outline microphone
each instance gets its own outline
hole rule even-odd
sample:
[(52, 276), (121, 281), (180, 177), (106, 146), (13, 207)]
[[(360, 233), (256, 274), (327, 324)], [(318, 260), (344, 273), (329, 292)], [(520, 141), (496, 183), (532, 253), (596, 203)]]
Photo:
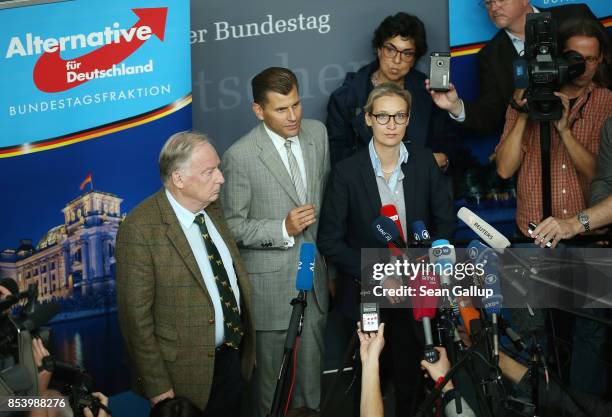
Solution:
[(429, 233), (424, 222), (420, 220), (418, 220), (412, 223), (412, 227), (414, 239), (417, 243), (422, 244), (427, 244), (431, 238)]
[(498, 317), (500, 313), (503, 299), (500, 282), (498, 274), (498, 258), (496, 253), (490, 253), (484, 264), (484, 277), (482, 287), (492, 291), (492, 295), (488, 297), (486, 296), (482, 298), (482, 301), (486, 311), (490, 315), (493, 329), (493, 352), (495, 357), (499, 357), (499, 336)]
[(514, 331), (502, 317), (499, 317), (499, 326), (503, 333), (506, 334), (518, 351), (523, 351), (527, 349), (527, 345), (525, 343), (522, 339), (521, 335)]
[(404, 233), (396, 206), (391, 204), (387, 205), (381, 206), (380, 214), (393, 220), (399, 231), (400, 238), (404, 241), (406, 241)]
[(480, 315), (479, 311), (474, 308), (470, 298), (462, 296), (461, 297), (457, 297), (457, 301), (460, 314), (464, 323), (467, 333), (471, 335), (471, 325), (473, 320), (480, 321)]
[(508, 247), (511, 245), (509, 240), (489, 224), (470, 210), (465, 207), (461, 207), (456, 215), (460, 219), (472, 230), (486, 242), (489, 247), (496, 249), (503, 249)]
[(400, 248), (406, 248), (406, 242), (401, 238), (399, 230), (395, 224), (390, 218), (384, 216), (380, 216), (375, 219), (372, 225), (372, 230), (375, 237), (378, 241), (386, 245), (390, 243)]
[(296, 277), (296, 288), (299, 292), (298, 297), (291, 302), (293, 308), (291, 317), (289, 322), (285, 344), (285, 350), (290, 351), (294, 346), (296, 339), (302, 328), (304, 310), (306, 306), (306, 302), (307, 292), (313, 289), (314, 269), (316, 248), (314, 243), (308, 242), (303, 242), (300, 247), (300, 255)]
[(447, 239), (440, 239), (433, 242), (429, 251), (429, 258), (433, 261), (435, 265), (440, 265), (441, 274), (440, 275), (442, 285), (450, 285), (450, 279), (451, 275), (447, 274), (446, 271), (455, 264), (456, 260), (455, 248)]
[(413, 307), (412, 310), (415, 321), (422, 321), (425, 338), (424, 355), (425, 360), (430, 363), (438, 362), (439, 356), (434, 347), (431, 324), (431, 320), (435, 318), (439, 296), (434, 295), (439, 288), (438, 282), (435, 275), (426, 275), (421, 272), (419, 272), (415, 279), (410, 281), (410, 287), (420, 296), (413, 297), (412, 302)]
[(50, 321), (61, 309), (58, 303), (50, 302), (52, 303), (40, 304), (37, 306), (35, 311), (27, 316), (25, 320), (21, 322), (20, 327), (24, 330), (31, 332), (38, 329)]
[[(440, 283), (442, 287), (450, 290), (451, 284), (451, 275), (447, 272), (451, 270), (456, 261), (456, 256), (454, 247), (447, 239), (440, 239), (433, 242), (429, 252), (430, 261), (433, 263), (440, 275)], [(455, 300), (450, 296), (445, 297), (445, 302), (443, 308), (454, 307), (456, 304)]]
[[(468, 256), (474, 264), (481, 263), (489, 259), (494, 255), (496, 256), (496, 270), (499, 271), (499, 259), (493, 249), (487, 246), (477, 239), (473, 239), (468, 246)], [(528, 292), (526, 288), (515, 278), (510, 275), (506, 275), (506, 279), (512, 286), (522, 297), (526, 297)], [(524, 261), (518, 259), (519, 263), (534, 273), (534, 269), (524, 265)], [(509, 251), (508, 253), (513, 253)]]
[(304, 242), (300, 248), (300, 256), (296, 278), (296, 289), (299, 291), (311, 291), (313, 287), (314, 269), (316, 250), (315, 244), (310, 242)]
[[(498, 258), (497, 254), (491, 249), (475, 238), (470, 243), (468, 247), (468, 255), (473, 263), (484, 263), (484, 274), (483, 287), (493, 289), (493, 297), (483, 297), (482, 301), (487, 312), (492, 315), (492, 320), (495, 320), (494, 325), (494, 336), (501, 330), (512, 342), (519, 352), (525, 350), (526, 346), (521, 336), (512, 329), (503, 319), (500, 315), (501, 305), (503, 298), (501, 294), (501, 284), (500, 277), (498, 273), (499, 269)], [(513, 286), (522, 296), (526, 296), (527, 291), (521, 284), (511, 277), (508, 280)], [(493, 283), (493, 278), (491, 276), (494, 272), (498, 279)], [(495, 338), (494, 340), (494, 349), (495, 347)]]

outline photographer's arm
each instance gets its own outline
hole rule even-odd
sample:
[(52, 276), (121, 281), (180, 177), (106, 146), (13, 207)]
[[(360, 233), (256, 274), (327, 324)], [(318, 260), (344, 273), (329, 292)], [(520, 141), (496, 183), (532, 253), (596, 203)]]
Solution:
[[(519, 112), (511, 108), (507, 110), (506, 122), (501, 139), (496, 149), (496, 154), (495, 159), (498, 175), (505, 179), (512, 177), (519, 168), (522, 160), (522, 143), (528, 120), (528, 114)], [(522, 96), (524, 90), (515, 90), (515, 99)], [(524, 105), (526, 101), (524, 98), (516, 102), (520, 105)]]
[(590, 183), (595, 176), (597, 164), (595, 156), (580, 143), (576, 139), (570, 129), (568, 121), (569, 107), (569, 98), (564, 94), (556, 92), (554, 94), (561, 99), (563, 107), (563, 111), (561, 119), (553, 122), (566, 148), (574, 166), (579, 174), (583, 176)]
[(360, 353), (362, 365), (362, 381), (361, 392), (360, 417), (384, 417), (384, 409), (380, 385), (379, 370), (379, 357), (384, 345), (384, 323), (380, 324), (378, 333), (364, 333), (360, 331), (360, 322), (357, 330), (360, 342)]
[(45, 348), (41, 339), (36, 337), (32, 339), (32, 348), (34, 357), (35, 365), (39, 368), (38, 377), (38, 383), (39, 395), (41, 395), (47, 390), (53, 373), (46, 369), (40, 369), (43, 364), (43, 358), (50, 356), (49, 351)]

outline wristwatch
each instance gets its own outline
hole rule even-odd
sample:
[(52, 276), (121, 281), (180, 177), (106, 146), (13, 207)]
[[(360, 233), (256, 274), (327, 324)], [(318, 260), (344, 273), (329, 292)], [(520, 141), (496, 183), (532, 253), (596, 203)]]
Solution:
[(584, 212), (582, 212), (577, 215), (577, 218), (580, 223), (581, 223), (587, 233), (588, 232), (590, 231), (589, 216)]

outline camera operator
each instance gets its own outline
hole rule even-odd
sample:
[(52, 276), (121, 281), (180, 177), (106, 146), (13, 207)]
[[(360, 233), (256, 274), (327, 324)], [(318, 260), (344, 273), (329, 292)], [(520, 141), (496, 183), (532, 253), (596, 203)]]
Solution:
[[(561, 99), (563, 110), (561, 119), (554, 122), (555, 129), (551, 129), (551, 175), (552, 215), (563, 219), (577, 215), (585, 209), (590, 192), (590, 183), (595, 176), (596, 159), (599, 149), (600, 133), (606, 119), (612, 115), (612, 93), (602, 86), (599, 68), (610, 52), (610, 41), (608, 35), (592, 20), (569, 20), (559, 29), (559, 43), (564, 51), (573, 50), (581, 54), (585, 60), (585, 70), (582, 75), (563, 85), (555, 95)], [(528, 236), (528, 223), (532, 221), (538, 222), (542, 217), (543, 208), (541, 182), (539, 122), (530, 119), (528, 113), (519, 111), (510, 106), (507, 111), (506, 122), (501, 140), (496, 149), (497, 172), (503, 178), (509, 178), (518, 172), (516, 222), (524, 236)], [(523, 91), (518, 90), (513, 94), (519, 108), (527, 102), (522, 96)]]
[[(447, 111), (462, 127), (479, 133), (490, 134), (497, 132), (503, 123), (506, 108), (512, 96), (513, 86), (513, 78), (512, 74), (513, 62), (524, 51), (526, 17), (528, 13), (549, 12), (560, 24), (568, 19), (576, 17), (592, 20), (601, 25), (586, 4), (568, 4), (547, 8), (537, 8), (531, 5), (529, 0), (482, 0), (481, 4), (485, 9), (491, 21), (500, 30), (477, 54), (480, 81), (479, 96), (474, 100), (462, 100), (452, 84), (449, 92), (430, 92), (437, 106)], [(429, 90), (429, 79), (425, 85)]]
[[(550, 128), (550, 191), (551, 211), (554, 217), (564, 219), (575, 217), (584, 225), (585, 211), (590, 194), (590, 185), (596, 173), (596, 157), (599, 152), (601, 130), (606, 119), (612, 116), (612, 92), (604, 87), (604, 74), (600, 68), (610, 58), (610, 40), (608, 34), (595, 21), (584, 19), (567, 20), (559, 29), (558, 44), (563, 52), (576, 51), (585, 59), (585, 69), (583, 74), (560, 86), (560, 91), (554, 93), (561, 101), (563, 108), (561, 118), (553, 122), (554, 129)], [(523, 91), (517, 90), (514, 94), (515, 103), (508, 108), (503, 134), (496, 149), (497, 172), (503, 178), (509, 178), (518, 172), (516, 222), (521, 234), (528, 236), (528, 222), (539, 223), (543, 216), (543, 206), (542, 173), (540, 141), (540, 121), (532, 120), (524, 108), (527, 101), (522, 96)], [(606, 388), (595, 375), (603, 375), (603, 370), (597, 361), (597, 354), (573, 355), (570, 376), (572, 387), (591, 393), (600, 393)], [(588, 345), (592, 352), (602, 352), (604, 340), (600, 337), (596, 340), (594, 331), (587, 336), (581, 334), (588, 332), (586, 324), (578, 320), (575, 329), (579, 343), (573, 347), (577, 352), (587, 349), (580, 344)], [(584, 228), (589, 228), (588, 219)]]
[[(35, 337), (32, 341), (32, 350), (34, 357), (34, 362), (38, 369), (38, 396), (46, 398), (59, 398), (63, 396), (61, 392), (48, 388), (53, 374), (54, 360), (39, 337)], [(51, 417), (67, 415), (77, 415), (76, 410), (70, 411), (70, 406), (67, 404), (60, 409), (56, 408), (43, 408), (34, 410), (30, 412), (28, 417)], [(103, 407), (99, 409), (97, 416), (94, 416), (89, 407), (83, 409), (83, 417), (110, 417)], [(108, 407), (108, 398), (99, 392), (95, 392), (90, 395), (100, 402), (104, 407)]]
[[(379, 357), (385, 343), (384, 338), (384, 323), (380, 324), (378, 333), (363, 333), (359, 322), (357, 331), (360, 342), (360, 356), (362, 364), (362, 379), (360, 413), (361, 417), (384, 417), (384, 409), (380, 384), (379, 369)], [(461, 401), (463, 412), (457, 415), (454, 397), (451, 393), (455, 388), (450, 380), (443, 388), (443, 395), (444, 415), (448, 417), (472, 417), (476, 415), (462, 397)], [(439, 354), (439, 360), (432, 364), (422, 360), (421, 365), (428, 373), (432, 379), (437, 380), (445, 375), (450, 370), (450, 366), (445, 349), (436, 347)]]

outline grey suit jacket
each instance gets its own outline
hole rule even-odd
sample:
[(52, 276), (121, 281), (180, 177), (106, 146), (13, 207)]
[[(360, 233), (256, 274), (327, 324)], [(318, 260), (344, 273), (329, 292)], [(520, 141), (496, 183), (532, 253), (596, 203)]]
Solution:
[[(257, 330), (287, 330), (291, 309), (290, 302), (297, 294), (295, 283), (300, 247), (303, 242), (316, 242), (317, 224), (312, 225), (295, 238), (295, 245), (290, 248), (283, 248), (282, 223), (290, 210), (300, 205), (292, 180), (262, 123), (231, 146), (224, 154), (222, 166), (225, 182), (221, 196), (227, 223), (239, 246), (242, 258), (251, 279), (254, 323)], [(303, 119), (299, 135), (306, 170), (308, 202), (315, 205), (318, 219), (326, 179), (330, 168), (327, 132), (323, 124), (317, 121)], [(322, 256), (317, 253), (314, 278), (314, 291), (316, 298), (310, 295), (308, 306), (326, 312), (328, 305), (328, 294), (326, 278), (326, 269)]]
[(593, 180), (591, 189), (590, 206), (593, 206), (606, 198), (612, 194), (612, 118), (606, 119), (606, 121), (602, 129), (597, 166), (597, 173)]

